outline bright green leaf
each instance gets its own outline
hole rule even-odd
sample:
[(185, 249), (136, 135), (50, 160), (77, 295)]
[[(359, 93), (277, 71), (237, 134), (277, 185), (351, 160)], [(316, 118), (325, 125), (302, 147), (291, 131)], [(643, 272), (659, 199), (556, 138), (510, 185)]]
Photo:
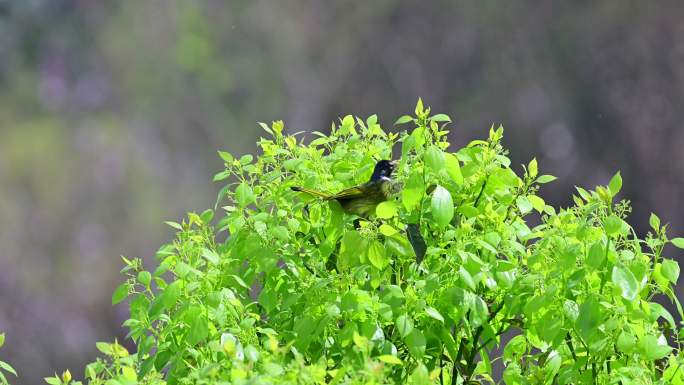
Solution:
[(671, 347), (667, 345), (667, 342), (665, 338), (661, 336), (660, 338), (652, 335), (647, 335), (642, 338), (640, 338), (637, 345), (640, 352), (649, 360), (654, 361), (666, 357), (672, 351)]
[(413, 117), (408, 115), (403, 115), (395, 121), (394, 125), (399, 125), (407, 123), (413, 121)]
[(393, 355), (381, 355), (377, 357), (377, 359), (383, 362), (390, 364), (401, 365), (402, 361), (397, 357)]
[(413, 325), (413, 321), (407, 314), (403, 314), (396, 319), (396, 326), (398, 331), (403, 338), (407, 336), (412, 332), (414, 327)]
[(664, 259), (662, 263), (661, 270), (662, 275), (670, 281), (671, 283), (676, 284), (680, 273), (680, 268), (678, 263), (672, 260), (668, 259)]
[(376, 213), (377, 217), (382, 219), (386, 219), (394, 217), (398, 213), (398, 209), (397, 205), (395, 201), (384, 201), (376, 206)]
[(432, 195), (431, 205), (432, 215), (437, 225), (441, 227), (444, 227), (450, 223), (454, 215), (454, 207), (451, 195), (444, 187), (438, 185)]
[(449, 153), (444, 153), (446, 169), (447, 173), (452, 180), (458, 185), (462, 185), (464, 183), (464, 179), (461, 171), (460, 164), (456, 156)]
[(550, 175), (541, 175), (536, 179), (536, 183), (543, 184), (545, 184), (553, 181), (557, 179), (557, 177)]
[(440, 314), (438, 310), (432, 307), (427, 307), (426, 306), (425, 311), (430, 317), (435, 319), (443, 323), (445, 322), (444, 317)]
[(385, 268), (389, 263), (389, 259), (386, 254), (385, 248), (380, 242), (376, 240), (369, 241), (367, 252), (367, 256), (372, 265), (381, 270)]
[(112, 305), (116, 305), (122, 301), (128, 296), (129, 292), (129, 284), (126, 282), (117, 287), (114, 292), (112, 296), (111, 301)]
[(402, 202), (404, 206), (407, 210), (412, 210), (419, 204), (423, 197), (425, 187), (424, 186), (424, 182), (422, 174), (419, 170), (414, 170), (409, 176), (408, 180), (406, 184), (402, 190)]
[(617, 172), (612, 178), (610, 181), (608, 186), (612, 196), (616, 196), (618, 194), (622, 187), (622, 179), (620, 173), (621, 172)]
[(675, 238), (670, 240), (671, 243), (678, 248), (683, 249), (684, 249), (684, 238)]
[(613, 267), (611, 277), (612, 281), (616, 286), (620, 288), (621, 292), (623, 298), (631, 301), (635, 300), (639, 291), (639, 286), (637, 281), (633, 273), (626, 267), (622, 265), (617, 265)]

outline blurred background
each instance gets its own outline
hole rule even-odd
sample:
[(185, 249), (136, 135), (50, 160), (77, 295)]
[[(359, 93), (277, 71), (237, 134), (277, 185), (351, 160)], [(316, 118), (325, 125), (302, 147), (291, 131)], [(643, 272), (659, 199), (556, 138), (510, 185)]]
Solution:
[(553, 205), (569, 206), (574, 187), (604, 184), (620, 168), (625, 182), (623, 194), (635, 206), (630, 222), (644, 235), (651, 210), (671, 225), (671, 234), (684, 235), (684, 218), (680, 201), (684, 183), (684, 2), (530, 2), (378, 1), (368, 2), (341, 1), (176, 1), (166, 0), (99, 2), (80, 0), (0, 0), (0, 330), (8, 334), (0, 359), (10, 361), (21, 374), (15, 384), (39, 384), (42, 378), (69, 367), (80, 379), (84, 363), (96, 357), (95, 342), (124, 338), (125, 306), (110, 306), (111, 291), (122, 281), (120, 255), (145, 257), (150, 265), (157, 247), (173, 237), (173, 230), (161, 223), (212, 206), (219, 187), (210, 178), (223, 167), (215, 151), (222, 148), (238, 155), (256, 151), (254, 143), (262, 132), (255, 122), (283, 119), (292, 130), (326, 130), (337, 117), (350, 113), (365, 117), (376, 112), (387, 129), (399, 115), (411, 112), (419, 95), (436, 112), (449, 113), (454, 146), (485, 136), (492, 123), (506, 126), (505, 142), (516, 165), (537, 156), (542, 171), (561, 178), (542, 189), (542, 196)]

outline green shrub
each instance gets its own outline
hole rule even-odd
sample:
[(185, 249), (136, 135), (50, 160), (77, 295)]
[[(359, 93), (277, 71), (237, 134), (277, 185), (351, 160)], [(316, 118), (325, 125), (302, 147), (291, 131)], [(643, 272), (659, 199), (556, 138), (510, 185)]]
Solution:
[[(476, 384), (494, 383), (493, 364), (502, 362), (505, 384), (683, 384), (677, 326), (671, 314), (653, 298), (663, 293), (683, 313), (672, 288), (679, 276), (679, 265), (661, 255), (668, 243), (684, 248), (684, 238), (668, 239), (658, 217), (651, 216), (652, 231), (641, 240), (625, 220), (630, 209), (627, 201), (616, 201), (622, 182), (619, 173), (605, 186), (590, 192), (578, 187), (573, 208), (554, 209), (538, 195), (539, 186), (556, 178), (541, 174), (534, 159), (516, 174), (501, 143), (503, 128), (490, 129), (487, 140), (476, 140), (456, 151), (450, 149), (444, 125), (451, 120), (444, 114), (433, 115), (419, 100), (414, 116), (402, 116), (396, 123), (416, 126), (399, 133), (384, 132), (374, 115), (364, 121), (347, 116), (326, 135), (316, 132), (313, 140), (305, 144), (297, 134), (286, 135), (282, 121), (263, 126), (270, 138), (260, 140), (261, 156), (220, 154), (226, 168), (213, 179), (225, 183), (214, 210), (191, 214), (181, 223), (167, 223), (178, 230), (175, 241), (158, 249), (159, 266), (147, 272), (139, 259), (124, 259), (127, 279), (113, 294), (113, 304), (130, 299), (130, 318), (124, 323), (138, 351), (130, 353), (119, 344), (97, 344), (104, 357), (87, 366), (84, 374), (89, 384), (257, 384), (280, 383), (315, 384)], [(334, 192), (367, 181), (377, 160), (390, 159), (396, 144), (402, 149), (394, 179), (403, 187), (392, 199), (378, 206), (375, 218), (366, 221), (344, 213), (336, 202), (316, 199), (289, 189), (296, 184)], [(58, 376), (46, 380), (53, 384), (69, 383)]]

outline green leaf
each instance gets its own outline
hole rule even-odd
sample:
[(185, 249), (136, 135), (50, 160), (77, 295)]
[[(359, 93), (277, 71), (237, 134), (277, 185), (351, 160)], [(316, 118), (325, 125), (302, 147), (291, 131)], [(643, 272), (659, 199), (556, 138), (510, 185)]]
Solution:
[(202, 255), (206, 260), (212, 264), (216, 264), (218, 263), (220, 259), (217, 253), (214, 251), (207, 248), (203, 248), (202, 251)]
[(425, 162), (428, 167), (438, 174), (445, 166), (445, 157), (444, 152), (435, 145), (431, 145), (425, 152)]
[(397, 205), (395, 201), (384, 201), (376, 206), (376, 214), (378, 218), (383, 219), (388, 219), (397, 215), (398, 209)]
[(595, 269), (600, 268), (603, 264), (605, 257), (605, 249), (601, 241), (596, 241), (590, 248), (587, 256), (586, 263), (587, 265)]
[(392, 236), (400, 232), (399, 231), (399, 230), (390, 225), (383, 223), (379, 228), (380, 233), (388, 237)]
[(450, 117), (448, 115), (444, 114), (437, 114), (429, 118), (433, 121), (438, 122), (450, 122), (452, 121)]
[(18, 376), (17, 373), (14, 368), (5, 362), (4, 361), (0, 361), (0, 368), (1, 368), (7, 372), (8, 372), (14, 375), (14, 376)]
[(612, 196), (616, 196), (620, 191), (622, 187), (622, 180), (619, 170), (612, 178), (610, 181), (608, 186)]
[(677, 262), (669, 259), (664, 259), (662, 263), (661, 270), (662, 275), (670, 281), (671, 283), (676, 284), (680, 273), (680, 268)]
[(415, 111), (416, 116), (420, 116), (423, 113), (424, 109), (423, 102), (421, 98), (419, 96), (415, 109), (414, 113)]
[(422, 199), (424, 192), (424, 182), (422, 174), (419, 170), (413, 170), (409, 176), (408, 180), (406, 184), (402, 190), (402, 202), (405, 208), (409, 211), (413, 209), (419, 204)]
[(589, 298), (579, 307), (579, 315), (576, 321), (576, 326), (581, 337), (586, 341), (587, 341), (596, 333), (599, 326), (603, 323), (604, 315), (599, 304), (595, 298)]
[(622, 352), (627, 354), (632, 353), (636, 344), (636, 340), (635, 336), (631, 333), (626, 331), (622, 331), (617, 340), (617, 348)]
[(541, 184), (545, 184), (553, 181), (557, 179), (557, 177), (550, 175), (541, 175), (536, 179), (536, 183)]
[(666, 357), (672, 351), (671, 347), (667, 345), (667, 342), (665, 338), (661, 336), (660, 338), (652, 335), (647, 335), (640, 339), (637, 346), (639, 350), (648, 360), (653, 361)]
[(218, 151), (219, 156), (227, 163), (231, 164), (234, 160), (233, 156), (228, 152), (224, 151)]
[(622, 298), (632, 301), (636, 299), (639, 291), (639, 286), (637, 281), (633, 273), (626, 267), (622, 265), (617, 265), (613, 267), (611, 278), (613, 283), (614, 284), (621, 289)]
[(364, 255), (361, 255), (360, 250), (366, 250), (367, 246), (367, 241), (356, 231), (348, 231), (343, 234), (340, 248), (339, 257), (337, 261), (338, 269), (342, 270), (346, 270), (358, 265), (363, 261)]
[(394, 125), (399, 125), (407, 123), (413, 121), (413, 117), (408, 115), (403, 115), (395, 121)]
[(503, 354), (506, 360), (510, 360), (515, 361), (517, 357), (524, 355), (527, 350), (527, 341), (524, 335), (517, 335), (512, 338), (505, 346)]
[(371, 240), (368, 246), (367, 252), (367, 256), (372, 265), (381, 270), (385, 268), (389, 263), (389, 259), (386, 254), (385, 248), (380, 242), (376, 240)]
[(527, 197), (523, 196), (519, 196), (516, 200), (516, 204), (522, 215), (524, 215), (532, 211), (533, 207), (531, 202), (529, 201)]
[(5, 341), (5, 333), (0, 333), (0, 348), (4, 345)]
[(183, 284), (183, 280), (176, 280), (166, 287), (161, 295), (162, 297), (161, 302), (162, 300), (163, 307), (167, 309), (175, 305), (179, 298), (181, 294), (181, 289)]
[(460, 164), (456, 156), (452, 154), (448, 153), (444, 153), (446, 170), (449, 176), (456, 184), (460, 186), (464, 183), (464, 178), (461, 171)]
[(438, 310), (432, 307), (426, 307), (425, 310), (426, 314), (432, 318), (433, 318), (443, 323), (445, 322), (444, 317), (440, 314)]
[(426, 339), (423, 333), (418, 329), (413, 329), (405, 338), (405, 342), (407, 346), (409, 351), (415, 358), (420, 359), (422, 358), (425, 352), (426, 346)]
[(45, 377), (44, 380), (47, 384), (54, 385), (62, 385), (62, 382), (60, 378), (56, 376), (54, 377)]
[(115, 305), (121, 302), (128, 296), (129, 292), (129, 286), (128, 282), (125, 282), (118, 286), (115, 290), (112, 296), (111, 301), (112, 305)]
[(396, 326), (398, 331), (402, 337), (402, 338), (406, 338), (413, 330), (414, 326), (413, 325), (413, 321), (408, 315), (404, 314), (396, 318)]
[(237, 275), (232, 274), (234, 275), (229, 275), (229, 277), (233, 278), (234, 281), (241, 287), (247, 290), (249, 290), (249, 286), (245, 283), (243, 279)]
[(431, 205), (432, 215), (437, 225), (441, 227), (444, 227), (450, 223), (454, 215), (454, 207), (451, 195), (444, 187), (438, 185), (432, 195)]
[(208, 336), (208, 322), (203, 313), (203, 309), (198, 306), (192, 306), (185, 312), (185, 322), (188, 326), (188, 331), (185, 337), (185, 341), (192, 346), (193, 346), (202, 341)]
[(377, 357), (377, 359), (383, 362), (390, 364), (401, 365), (402, 361), (397, 357), (393, 355), (381, 355)]
[(684, 238), (675, 238), (670, 240), (670, 242), (676, 247), (682, 249), (684, 249)]
[(254, 202), (256, 198), (251, 187), (247, 183), (242, 181), (235, 191), (235, 196), (237, 201), (242, 208)]
[(140, 271), (137, 276), (137, 281), (146, 287), (149, 287), (151, 280), (152, 277), (150, 272), (146, 271)]
[(622, 226), (622, 220), (614, 214), (604, 219), (603, 226), (608, 236), (612, 236), (620, 233)]
[(180, 230), (182, 231), (183, 229), (181, 225), (175, 222), (171, 221), (165, 221), (164, 223), (175, 229)]
[(534, 158), (529, 162), (528, 167), (528, 171), (530, 178), (534, 178), (537, 177), (538, 173), (538, 164), (536, 158)]
[[(649, 223), (652, 228), (653, 229), (657, 231), (660, 229), (660, 225), (661, 223), (659, 217), (653, 213), (652, 212), (649, 219)], [(682, 245), (683, 247), (684, 245), (684, 240), (683, 238)]]
[(535, 210), (541, 213), (543, 212), (546, 206), (545, 201), (541, 198), (535, 195), (529, 195), (528, 194), (527, 199)]

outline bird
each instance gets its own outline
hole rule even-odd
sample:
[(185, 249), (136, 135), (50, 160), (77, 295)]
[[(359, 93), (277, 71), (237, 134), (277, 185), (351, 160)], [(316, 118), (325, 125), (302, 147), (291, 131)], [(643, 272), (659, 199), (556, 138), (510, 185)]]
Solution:
[(303, 192), (327, 200), (335, 200), (339, 202), (345, 212), (366, 218), (375, 213), (375, 209), (378, 204), (389, 199), (394, 191), (394, 184), (391, 178), (396, 165), (396, 161), (385, 160), (381, 160), (376, 163), (372, 176), (369, 181), (363, 184), (353, 187), (345, 189), (335, 194), (331, 194), (299, 186), (291, 186), (292, 191)]

